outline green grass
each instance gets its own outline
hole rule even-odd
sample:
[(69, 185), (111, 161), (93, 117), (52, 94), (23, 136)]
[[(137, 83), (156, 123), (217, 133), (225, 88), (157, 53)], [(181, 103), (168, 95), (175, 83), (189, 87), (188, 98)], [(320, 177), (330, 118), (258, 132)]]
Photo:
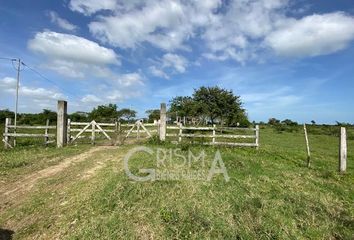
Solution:
[[(306, 157), (303, 132), (278, 132), (270, 128), (261, 129), (261, 149), (241, 148), (191, 146), (190, 150), (194, 153), (204, 150), (207, 156), (206, 166), (197, 163), (192, 166), (193, 170), (204, 169), (208, 170), (216, 150), (220, 151), (230, 178), (230, 182), (225, 182), (220, 173), (209, 182), (180, 180), (172, 181), (134, 182), (128, 179), (124, 172), (121, 158), (134, 146), (125, 146), (115, 149), (100, 151), (91, 156), (87, 160), (74, 165), (65, 171), (50, 178), (41, 180), (20, 204), (1, 212), (0, 207), (0, 228), (13, 230), (15, 239), (29, 238), (92, 239), (130, 239), (135, 238), (150, 239), (343, 239), (353, 239), (354, 233), (354, 163), (354, 140), (348, 140), (348, 166), (346, 174), (338, 174), (338, 138), (327, 134), (309, 134), (312, 157), (311, 169), (306, 168)], [(67, 148), (63, 151), (50, 149), (51, 154), (46, 155), (40, 150), (27, 153), (24, 149), (12, 150), (12, 156), (2, 152), (0, 163), (4, 171), (13, 171), (21, 175), (27, 173), (25, 165), (7, 166), (8, 162), (23, 155), (40, 159), (39, 164), (50, 160), (61, 152), (70, 155), (80, 151), (73, 148)], [(130, 169), (137, 174), (139, 168), (156, 168), (156, 157), (145, 154), (136, 154), (130, 162)], [(97, 166), (97, 161), (108, 159), (101, 168), (88, 178), (81, 178), (87, 171)], [(153, 143), (145, 145), (155, 150), (160, 147), (167, 149), (179, 147), (168, 143), (161, 145)], [(186, 169), (181, 164), (180, 159), (174, 158), (173, 164), (167, 165), (168, 169)], [(29, 160), (35, 172), (37, 163), (33, 160)], [(182, 145), (182, 150), (186, 152), (190, 146)]]
[(20, 146), (13, 149), (4, 150), (0, 150), (0, 180), (8, 182), (11, 180), (15, 180), (21, 178), (23, 174), (31, 173), (50, 166), (57, 164), (67, 157), (76, 155), (77, 154), (83, 152), (91, 146), (86, 145), (74, 146), (67, 147), (64, 151), (53, 146), (45, 147), (40, 145), (38, 146)]

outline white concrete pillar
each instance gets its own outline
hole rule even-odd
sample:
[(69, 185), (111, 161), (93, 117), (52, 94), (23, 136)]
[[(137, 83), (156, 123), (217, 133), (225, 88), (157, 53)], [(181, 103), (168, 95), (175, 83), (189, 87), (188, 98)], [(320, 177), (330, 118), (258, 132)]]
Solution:
[(57, 147), (60, 147), (58, 148), (65, 146), (67, 142), (67, 102), (62, 100), (60, 100), (58, 101), (57, 110)]
[(165, 141), (166, 137), (166, 105), (165, 103), (161, 103), (160, 114), (160, 120), (159, 131), (160, 139), (161, 141)]

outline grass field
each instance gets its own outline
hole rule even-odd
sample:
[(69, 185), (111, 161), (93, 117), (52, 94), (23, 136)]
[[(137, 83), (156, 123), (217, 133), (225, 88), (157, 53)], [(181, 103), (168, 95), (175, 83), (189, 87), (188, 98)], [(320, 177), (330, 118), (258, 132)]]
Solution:
[[(327, 135), (309, 134), (312, 157), (311, 169), (306, 168), (306, 158), (303, 132), (278, 132), (268, 127), (260, 130), (260, 149), (192, 146), (185, 145), (177, 146), (170, 144), (159, 145), (152, 142), (143, 144), (155, 150), (158, 148), (169, 149), (181, 148), (181, 153), (187, 155), (188, 149), (196, 154), (203, 150), (206, 154), (206, 166), (202, 167), (201, 162), (197, 162), (191, 167), (195, 170), (209, 168), (217, 150), (219, 149), (230, 179), (229, 183), (225, 181), (221, 174), (215, 175), (211, 181), (174, 180), (162, 181), (134, 182), (128, 179), (123, 168), (123, 158), (129, 150), (138, 145), (126, 145), (118, 147), (92, 147), (88, 145), (71, 146), (64, 149), (46, 148), (42, 146), (27, 146), (8, 151), (0, 150), (0, 226), (3, 236), (11, 236), (16, 239), (188, 239), (354, 239), (354, 140), (348, 140), (348, 165), (346, 174), (338, 174), (338, 137)], [(156, 156), (141, 153), (134, 156), (129, 163), (132, 172), (137, 173), (140, 168), (156, 168)], [(172, 164), (167, 164), (166, 168), (181, 170), (187, 169), (186, 165), (173, 158)]]

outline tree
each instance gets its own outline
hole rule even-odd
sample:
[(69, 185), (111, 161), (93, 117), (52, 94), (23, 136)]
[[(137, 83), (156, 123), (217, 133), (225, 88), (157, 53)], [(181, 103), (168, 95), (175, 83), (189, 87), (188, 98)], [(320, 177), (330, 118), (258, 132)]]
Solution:
[(271, 125), (279, 125), (280, 124), (280, 120), (279, 120), (275, 118), (271, 118), (268, 120), (268, 124)]
[(313, 120), (311, 120), (311, 124), (314, 125), (316, 125), (316, 122)]
[(183, 117), (195, 117), (197, 112), (197, 108), (196, 103), (192, 97), (188, 96), (178, 96), (170, 100), (170, 110), (169, 108), (170, 115), (174, 120), (176, 116)]
[(0, 110), (0, 124), (4, 124), (5, 123), (5, 119), (7, 118), (11, 118), (13, 119), (15, 114), (13, 113), (15, 112), (13, 112), (8, 109), (2, 109), (4, 110)]
[(207, 115), (213, 125), (217, 119), (222, 125), (225, 121), (229, 126), (241, 121), (245, 123), (249, 124), (247, 115), (245, 111), (242, 107), (240, 96), (234, 95), (232, 91), (221, 88), (217, 86), (215, 87), (202, 87), (194, 91), (193, 98), (195, 102), (195, 109), (199, 114), (203, 114)]
[(298, 124), (298, 123), (289, 119), (286, 119), (281, 122), (281, 123), (288, 126), (297, 126)]
[(118, 113), (119, 118), (120, 118), (129, 122), (131, 119), (136, 117), (136, 114), (137, 112), (133, 110), (126, 108), (124, 108), (118, 111)]
[(40, 115), (39, 117), (40, 123), (45, 123), (48, 118), (51, 123), (58, 121), (57, 120), (57, 113), (53, 111), (47, 109), (43, 109), (43, 112), (38, 115)]
[(57, 113), (53, 111), (46, 109), (42, 109), (44, 110), (40, 113), (35, 114), (29, 113), (23, 113), (18, 115), (18, 124), (33, 125), (39, 124), (40, 125), (44, 125), (45, 123), (48, 118), (51, 123), (55, 123), (57, 120)]
[(160, 117), (160, 110), (158, 109), (150, 109), (152, 110), (147, 110), (146, 113), (148, 116), (148, 122), (153, 122), (154, 120), (158, 120)]
[(117, 119), (118, 117), (117, 105), (115, 104), (109, 104), (107, 105), (100, 105), (96, 108), (93, 109), (89, 114), (89, 119), (99, 121), (112, 121), (113, 119)]
[(88, 119), (89, 113), (83, 112), (78, 112), (80, 111), (76, 112), (75, 112), (69, 115), (69, 119), (70, 117), (71, 121), (78, 122), (84, 122), (88, 121)]

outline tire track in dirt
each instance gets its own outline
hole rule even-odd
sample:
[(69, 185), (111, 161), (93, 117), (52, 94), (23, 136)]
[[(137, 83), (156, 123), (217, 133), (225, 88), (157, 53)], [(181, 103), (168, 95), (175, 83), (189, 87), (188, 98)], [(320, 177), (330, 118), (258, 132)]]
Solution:
[(85, 152), (75, 156), (67, 158), (58, 164), (41, 170), (31, 174), (9, 185), (0, 188), (0, 195), (1, 197), (0, 202), (0, 206), (9, 201), (20, 196), (25, 194), (30, 191), (33, 187), (39, 180), (53, 176), (56, 174), (61, 172), (73, 164), (85, 161), (93, 154), (100, 151), (111, 149), (116, 149), (115, 147), (107, 146), (101, 146), (92, 148)]

